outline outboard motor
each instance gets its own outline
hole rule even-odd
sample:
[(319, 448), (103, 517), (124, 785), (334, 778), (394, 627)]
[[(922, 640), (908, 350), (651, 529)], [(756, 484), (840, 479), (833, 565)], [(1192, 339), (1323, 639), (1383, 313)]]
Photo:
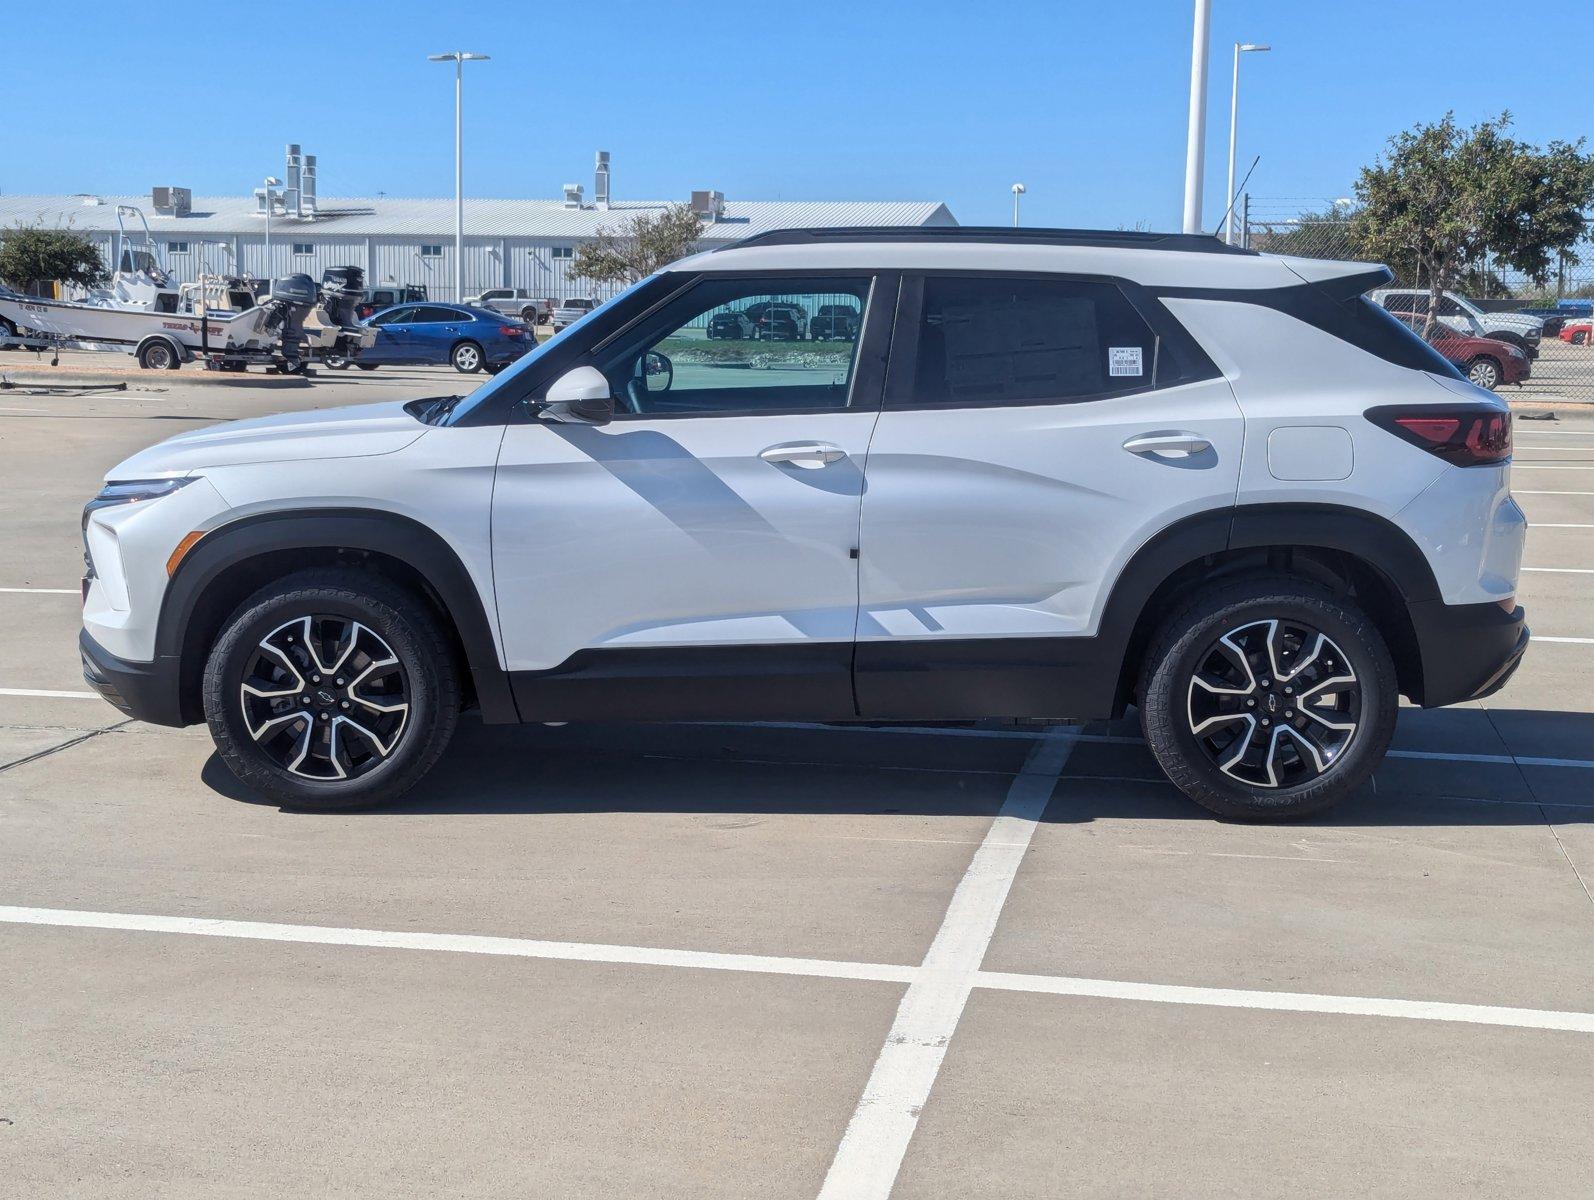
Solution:
[(313, 279), (305, 274), (295, 274), (273, 281), (269, 294), (262, 306), (271, 310), (265, 328), (274, 332), (280, 331), (280, 353), (289, 367), (296, 369), (302, 366), (306, 339), (305, 323), (319, 298), (319, 291)]
[(321, 279), (319, 304), (306, 320), (307, 333), (313, 349), (332, 357), (351, 358), (374, 343), (377, 331), (361, 325), (357, 308), (364, 298), (364, 272), (356, 266), (328, 267)]

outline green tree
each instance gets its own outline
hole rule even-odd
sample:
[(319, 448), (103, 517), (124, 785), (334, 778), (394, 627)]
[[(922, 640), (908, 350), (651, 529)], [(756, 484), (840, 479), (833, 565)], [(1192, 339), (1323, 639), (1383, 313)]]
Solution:
[(52, 280), (88, 287), (103, 282), (106, 275), (98, 250), (88, 237), (74, 230), (25, 226), (20, 224), (0, 232), (0, 280), (5, 280), (15, 289), (24, 291), (37, 284)]
[(640, 212), (613, 228), (600, 226), (595, 240), (577, 246), (567, 277), (588, 279), (596, 283), (632, 284), (693, 251), (700, 236), (700, 224), (697, 216), (686, 204), (674, 204), (656, 214)]
[(1440, 122), (1420, 126), (1391, 138), (1385, 158), (1362, 170), (1355, 188), (1360, 205), (1351, 222), (1352, 241), (1364, 256), (1386, 262), (1407, 282), (1430, 289), (1429, 333), (1437, 321), (1438, 301), (1443, 290), (1464, 286), (1471, 271), (1474, 285), (1487, 286), (1485, 259), (1515, 270), (1542, 284), (1563, 253), (1576, 262), (1572, 247), (1590, 232), (1586, 211), (1594, 206), (1594, 159), (1583, 153), (1583, 143), (1553, 142), (1543, 149), (1509, 138), (1510, 113), (1468, 129), (1459, 127), (1449, 112)]

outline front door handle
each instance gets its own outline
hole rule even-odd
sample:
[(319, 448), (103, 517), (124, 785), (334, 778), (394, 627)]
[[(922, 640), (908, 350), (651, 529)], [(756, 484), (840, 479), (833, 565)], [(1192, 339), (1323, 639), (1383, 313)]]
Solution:
[(804, 469), (818, 469), (846, 457), (846, 452), (839, 447), (828, 443), (810, 442), (796, 442), (773, 445), (760, 452), (759, 457), (768, 463), (787, 464)]
[(1158, 431), (1133, 437), (1123, 442), (1123, 448), (1135, 454), (1171, 458), (1183, 458), (1195, 455), (1211, 449), (1211, 442), (1197, 434), (1186, 431)]

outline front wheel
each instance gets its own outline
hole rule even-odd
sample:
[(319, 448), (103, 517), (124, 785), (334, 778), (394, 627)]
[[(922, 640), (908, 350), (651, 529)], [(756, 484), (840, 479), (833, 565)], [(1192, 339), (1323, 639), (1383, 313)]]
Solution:
[(1313, 582), (1282, 576), (1262, 576), (1202, 590), (1156, 634), (1148, 653), (1141, 693), (1141, 725), (1151, 749), (1170, 780), (1195, 802), (1225, 817), (1252, 820), (1288, 819), (1320, 811), (1362, 786), (1382, 759), (1393, 735), (1398, 703), (1395, 669), (1382, 637), (1361, 609)]
[(137, 360), (141, 368), (150, 370), (169, 369), (174, 370), (180, 368), (180, 360), (172, 344), (162, 340), (154, 340), (147, 343), (138, 351)]
[(1501, 370), (1499, 364), (1491, 358), (1480, 356), (1469, 363), (1467, 369), (1467, 377), (1470, 382), (1492, 392), (1498, 388), (1501, 378)]
[(242, 783), (288, 807), (321, 810), (357, 808), (390, 801), (405, 792), (429, 770), (451, 739), (461, 699), (457, 665), (437, 619), (422, 599), (377, 575), (352, 570), (318, 569), (295, 573), (258, 591), (228, 619), (208, 658), (203, 683), (204, 714), (221, 758)]

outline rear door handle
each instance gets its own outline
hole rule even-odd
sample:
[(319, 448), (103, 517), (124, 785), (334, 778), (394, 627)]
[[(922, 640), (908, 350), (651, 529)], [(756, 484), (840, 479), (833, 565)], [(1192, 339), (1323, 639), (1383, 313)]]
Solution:
[(1158, 431), (1133, 437), (1123, 442), (1123, 448), (1135, 454), (1169, 458), (1185, 458), (1211, 449), (1211, 442), (1197, 434), (1186, 431)]
[(846, 457), (846, 452), (833, 444), (814, 442), (796, 442), (773, 445), (760, 452), (759, 457), (768, 463), (787, 464), (804, 469), (818, 469)]

